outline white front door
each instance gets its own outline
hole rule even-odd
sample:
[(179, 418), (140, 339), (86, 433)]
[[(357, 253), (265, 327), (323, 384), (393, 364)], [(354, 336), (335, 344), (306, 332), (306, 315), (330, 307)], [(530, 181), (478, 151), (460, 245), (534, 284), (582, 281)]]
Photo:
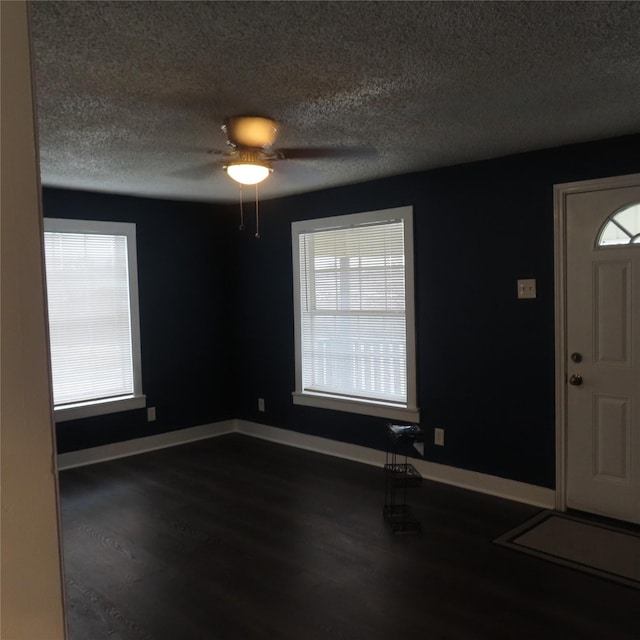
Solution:
[(627, 181), (629, 185), (570, 192), (565, 195), (566, 235), (566, 337), (565, 341), (566, 405), (566, 506), (632, 522), (640, 523), (640, 238), (633, 235), (639, 233), (640, 213), (640, 177), (636, 176)]

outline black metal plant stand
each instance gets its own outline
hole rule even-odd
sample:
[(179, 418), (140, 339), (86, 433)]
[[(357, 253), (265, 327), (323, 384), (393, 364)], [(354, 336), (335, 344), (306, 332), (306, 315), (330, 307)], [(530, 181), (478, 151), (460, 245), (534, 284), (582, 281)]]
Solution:
[(416, 442), (423, 442), (423, 432), (417, 424), (405, 425), (397, 425), (389, 423), (387, 427), (387, 446), (384, 470), (385, 474), (385, 501), (383, 509), (383, 516), (390, 525), (394, 534), (416, 533), (421, 531), (421, 524), (413, 515), (407, 501), (407, 490), (421, 486), (422, 477), (412, 464), (408, 463), (408, 450)]

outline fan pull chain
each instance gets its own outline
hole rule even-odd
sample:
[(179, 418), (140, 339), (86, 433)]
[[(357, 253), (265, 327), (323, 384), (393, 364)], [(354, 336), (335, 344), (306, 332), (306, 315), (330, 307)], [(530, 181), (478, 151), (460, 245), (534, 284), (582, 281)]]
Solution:
[(239, 229), (240, 231), (244, 230), (244, 225), (243, 204), (243, 197), (242, 184), (239, 185), (240, 197), (240, 222)]
[(256, 222), (256, 230), (255, 237), (256, 239), (260, 239), (259, 227), (259, 214), (258, 191), (258, 184), (256, 184), (255, 187), (255, 194), (256, 198), (255, 202)]

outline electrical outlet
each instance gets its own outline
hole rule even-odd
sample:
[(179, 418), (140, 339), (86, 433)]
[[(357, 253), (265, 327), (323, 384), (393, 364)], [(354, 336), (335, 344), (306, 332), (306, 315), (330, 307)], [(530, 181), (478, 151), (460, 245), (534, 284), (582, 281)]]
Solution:
[(147, 410), (147, 422), (151, 422), (156, 420), (156, 408), (154, 407), (148, 407)]
[(536, 279), (519, 279), (517, 282), (517, 291), (519, 299), (535, 299), (537, 294), (536, 293)]
[(265, 412), (265, 402), (264, 398), (258, 398), (258, 411), (261, 412)]
[(440, 428), (435, 428), (434, 435), (434, 444), (440, 446), (444, 446), (444, 429)]

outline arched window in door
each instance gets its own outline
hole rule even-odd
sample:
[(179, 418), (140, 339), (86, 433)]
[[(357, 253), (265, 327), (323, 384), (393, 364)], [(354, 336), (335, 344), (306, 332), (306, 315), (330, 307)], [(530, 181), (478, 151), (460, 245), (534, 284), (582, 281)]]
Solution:
[(605, 247), (615, 245), (619, 245), (640, 244), (640, 203), (636, 203), (626, 206), (612, 214), (604, 223), (598, 235), (597, 247)]

